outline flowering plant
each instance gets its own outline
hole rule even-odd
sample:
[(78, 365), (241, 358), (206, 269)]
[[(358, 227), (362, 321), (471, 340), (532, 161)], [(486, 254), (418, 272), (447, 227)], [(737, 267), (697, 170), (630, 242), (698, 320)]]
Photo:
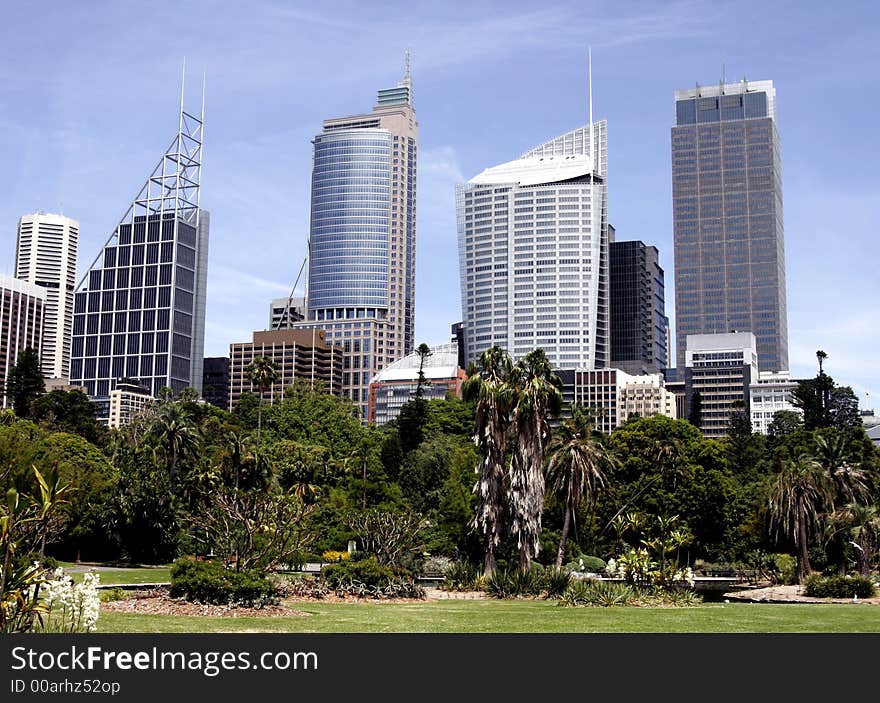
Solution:
[(69, 575), (65, 574), (64, 569), (58, 568), (45, 580), (41, 583), (40, 600), (45, 609), (40, 615), (41, 631), (66, 633), (83, 632), (91, 632), (95, 630), (100, 610), (100, 600), (98, 592), (99, 575), (91, 572), (85, 574), (81, 582), (75, 584)]

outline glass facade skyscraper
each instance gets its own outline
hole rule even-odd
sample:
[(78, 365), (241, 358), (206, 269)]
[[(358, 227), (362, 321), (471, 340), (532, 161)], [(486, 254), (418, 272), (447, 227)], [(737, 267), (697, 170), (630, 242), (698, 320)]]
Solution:
[(606, 121), (591, 125), (578, 128), (530, 150), (516, 160), (490, 168), (457, 187), (457, 221), (465, 363), (475, 362), (487, 348), (498, 345), (517, 359), (540, 346), (556, 369), (589, 369), (606, 367), (609, 360), (609, 301)]
[(136, 383), (154, 394), (167, 385), (176, 393), (189, 385), (201, 391), (203, 371), (204, 326), (209, 224), (209, 214), (199, 208), (203, 119), (181, 110), (180, 128), (173, 142), (90, 267), (75, 293), (71, 361), (71, 384), (83, 386), (98, 406), (98, 419), (109, 419), (110, 395), (119, 382)]
[(656, 247), (646, 245), (640, 241), (612, 241), (610, 245), (611, 353), (611, 366), (633, 375), (658, 373), (668, 366), (667, 336), (668, 322), (665, 312), (665, 295), (664, 272), (659, 263), (659, 253)]
[(416, 192), (418, 126), (412, 100), (412, 85), (409, 72), (395, 88), (380, 90), (372, 113), (325, 120), (322, 133), (314, 137), (307, 300), (308, 320), (293, 323), (293, 327), (317, 327), (325, 330), (328, 343), (343, 345), (343, 370), (342, 393), (353, 400), (365, 421), (368, 413), (370, 379), (376, 372), (413, 351), (415, 319)]
[(756, 337), (759, 369), (773, 371), (788, 369), (788, 345), (780, 145), (776, 121), (776, 95), (772, 81), (744, 82), (675, 91), (676, 123), (671, 132), (672, 158), (677, 367), (684, 368), (687, 335), (752, 331)]

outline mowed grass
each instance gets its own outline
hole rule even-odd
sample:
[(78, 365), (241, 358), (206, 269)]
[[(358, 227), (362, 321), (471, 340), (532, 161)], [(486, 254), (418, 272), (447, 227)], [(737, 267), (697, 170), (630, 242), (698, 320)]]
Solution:
[(101, 612), (97, 632), (108, 633), (200, 633), (223, 632), (308, 633), (880, 633), (880, 606), (864, 604), (819, 604), (709, 603), (689, 608), (565, 608), (548, 601), (462, 601), (448, 600), (410, 604), (368, 603), (348, 604), (290, 603), (307, 616), (241, 617), (179, 617)]
[[(135, 567), (127, 568), (121, 567), (119, 568), (102, 568), (96, 571), (100, 578), (100, 585), (125, 585), (170, 583), (170, 567), (145, 568)], [(75, 582), (80, 582), (84, 575), (83, 571), (69, 573)]]

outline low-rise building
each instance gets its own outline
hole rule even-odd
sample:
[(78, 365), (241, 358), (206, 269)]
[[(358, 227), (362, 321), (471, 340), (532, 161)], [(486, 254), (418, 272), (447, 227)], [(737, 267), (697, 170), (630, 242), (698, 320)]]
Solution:
[(121, 379), (116, 382), (115, 388), (110, 391), (109, 404), (109, 412), (108, 427), (113, 428), (118, 428), (130, 423), (134, 417), (154, 401), (149, 389), (129, 379)]
[(758, 363), (756, 338), (752, 332), (733, 332), (727, 333), (688, 335), (686, 342), (685, 367), (686, 401), (688, 418), (699, 413), (701, 430), (706, 438), (723, 437), (728, 432), (732, 413), (738, 411), (749, 413), (749, 387), (758, 382)]
[(425, 379), (422, 389), (422, 397), (426, 400), (446, 397), (450, 392), (460, 397), (462, 383), (465, 378), (465, 372), (459, 365), (459, 344), (451, 343), (431, 347), (431, 354), (425, 358), (423, 366), (418, 352), (414, 352), (390, 364), (376, 374), (370, 383), (369, 408), (369, 422), (378, 425), (383, 425), (397, 417), (403, 405), (414, 398), (418, 387), (420, 365)]
[(660, 414), (673, 418), (677, 417), (675, 394), (666, 389), (662, 374), (631, 375), (619, 369), (606, 368), (593, 370), (579, 370), (559, 373), (564, 385), (563, 394), (565, 400), (593, 409), (596, 414), (595, 426), (597, 430), (609, 434), (629, 419), (638, 416), (644, 417)]
[(749, 386), (749, 403), (751, 424), (753, 432), (763, 434), (768, 434), (769, 426), (776, 412), (784, 410), (797, 412), (802, 414), (802, 410), (794, 406), (792, 399), (792, 393), (800, 381), (791, 379), (788, 372), (778, 372), (760, 371), (756, 382)]

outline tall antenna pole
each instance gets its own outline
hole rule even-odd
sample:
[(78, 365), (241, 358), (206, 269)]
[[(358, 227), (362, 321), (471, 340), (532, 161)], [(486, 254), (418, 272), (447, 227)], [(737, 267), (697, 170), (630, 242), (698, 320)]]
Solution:
[(589, 136), (591, 167), (591, 179), (594, 179), (595, 175), (596, 165), (594, 137), (593, 116), (592, 78), (592, 70), (591, 47), (588, 47), (588, 83), (589, 105)]

